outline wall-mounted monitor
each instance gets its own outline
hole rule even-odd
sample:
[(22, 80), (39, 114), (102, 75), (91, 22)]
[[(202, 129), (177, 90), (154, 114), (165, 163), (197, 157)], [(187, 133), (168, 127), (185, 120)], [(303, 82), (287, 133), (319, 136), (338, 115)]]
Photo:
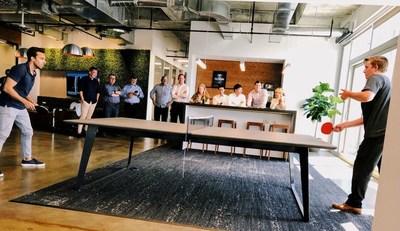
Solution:
[(87, 76), (89, 74), (86, 72), (67, 72), (66, 75), (66, 82), (67, 92), (67, 96), (78, 96), (79, 94), (78, 90), (78, 86), (80, 78)]

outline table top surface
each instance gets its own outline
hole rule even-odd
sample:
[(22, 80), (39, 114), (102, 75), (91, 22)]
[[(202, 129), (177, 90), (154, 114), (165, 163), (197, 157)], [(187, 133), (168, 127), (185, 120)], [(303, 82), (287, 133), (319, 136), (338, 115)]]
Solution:
[[(188, 134), (195, 136), (217, 139), (229, 139), (233, 141), (252, 142), (256, 142), (268, 144), (276, 144), (288, 146), (320, 148), (327, 149), (335, 149), (337, 147), (320, 139), (315, 138), (309, 135), (275, 132), (239, 129), (216, 127), (206, 127), (195, 125), (197, 126), (190, 126)], [(114, 118), (100, 118), (80, 120), (79, 119), (65, 120), (66, 123), (79, 124), (94, 125), (104, 127), (114, 128), (126, 130), (142, 131), (175, 135), (185, 135), (188, 129), (186, 124), (136, 119), (121, 117)]]

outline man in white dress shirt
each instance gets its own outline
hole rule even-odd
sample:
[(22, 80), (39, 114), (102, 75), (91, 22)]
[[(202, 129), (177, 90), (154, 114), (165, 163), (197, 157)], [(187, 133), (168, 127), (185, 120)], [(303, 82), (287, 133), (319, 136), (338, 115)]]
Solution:
[(224, 94), (225, 91), (224, 86), (220, 85), (218, 89), (219, 93), (213, 97), (212, 103), (215, 105), (229, 105), (229, 99), (228, 95)]
[(172, 96), (173, 102), (171, 106), (170, 117), (171, 115), (171, 122), (177, 123), (179, 116), (179, 122), (184, 124), (185, 120), (185, 107), (184, 103), (187, 103), (188, 101), (189, 90), (189, 86), (185, 84), (185, 77), (183, 74), (179, 74), (178, 77), (178, 83), (173, 86), (172, 91)]
[(247, 107), (258, 108), (266, 108), (266, 106), (268, 99), (268, 92), (264, 89), (262, 89), (260, 81), (255, 81), (253, 90), (249, 92), (247, 100)]
[(246, 107), (246, 99), (245, 95), (242, 94), (242, 86), (239, 84), (235, 84), (234, 87), (234, 92), (229, 95), (229, 106), (244, 107)]

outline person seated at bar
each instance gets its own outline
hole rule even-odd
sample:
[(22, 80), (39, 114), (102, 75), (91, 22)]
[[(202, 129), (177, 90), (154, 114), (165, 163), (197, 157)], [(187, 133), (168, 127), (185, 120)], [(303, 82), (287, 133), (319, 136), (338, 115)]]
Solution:
[(224, 94), (225, 90), (224, 86), (220, 85), (219, 85), (218, 89), (219, 93), (213, 97), (212, 103), (215, 105), (229, 105), (229, 99), (228, 95)]
[(254, 88), (253, 90), (249, 92), (247, 100), (247, 107), (256, 108), (266, 108), (266, 107), (268, 100), (268, 94), (267, 90), (261, 88), (261, 82), (257, 80), (254, 84)]
[(246, 97), (242, 93), (243, 90), (241, 85), (239, 84), (235, 84), (234, 87), (234, 92), (229, 95), (229, 106), (246, 107)]
[(274, 92), (274, 97), (271, 101), (270, 108), (272, 109), (285, 110), (286, 108), (286, 100), (284, 90), (281, 88), (276, 88)]
[(194, 93), (189, 102), (189, 103), (204, 104), (209, 104), (210, 98), (210, 96), (206, 89), (206, 87), (202, 82), (198, 87), (196, 93)]

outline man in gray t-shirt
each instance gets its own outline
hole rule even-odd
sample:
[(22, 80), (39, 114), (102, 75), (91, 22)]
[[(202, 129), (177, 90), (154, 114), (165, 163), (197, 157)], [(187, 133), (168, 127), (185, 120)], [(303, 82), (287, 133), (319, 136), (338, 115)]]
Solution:
[(341, 204), (334, 203), (332, 207), (342, 211), (360, 214), (362, 211), (362, 201), (365, 197), (366, 191), (375, 166), (380, 170), (380, 164), (383, 148), (386, 125), (391, 95), (391, 83), (389, 78), (382, 73), (386, 72), (388, 64), (387, 58), (381, 56), (375, 56), (364, 59), (364, 64), (365, 68), (364, 73), (367, 80), (366, 84), (361, 92), (353, 92), (342, 88), (341, 98), (345, 100), (349, 98), (361, 102), (362, 113), (362, 117), (358, 119), (341, 123), (334, 127), (334, 131), (339, 132), (346, 128), (363, 125), (365, 130), (364, 138), (359, 147), (356, 158), (354, 163), (352, 180), (351, 193), (345, 203)]

